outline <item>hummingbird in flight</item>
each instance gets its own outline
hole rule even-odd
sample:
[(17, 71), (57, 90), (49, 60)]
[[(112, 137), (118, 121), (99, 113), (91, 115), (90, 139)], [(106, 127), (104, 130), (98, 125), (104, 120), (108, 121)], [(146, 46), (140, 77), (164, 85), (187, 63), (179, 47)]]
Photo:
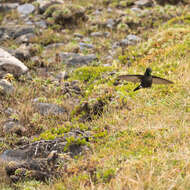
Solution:
[(117, 79), (124, 80), (136, 83), (138, 83), (139, 81), (140, 85), (136, 87), (133, 91), (136, 91), (142, 88), (149, 88), (153, 85), (151, 84), (173, 84), (173, 82), (169, 80), (155, 76), (151, 75), (152, 70), (151, 68), (147, 68), (144, 74), (145, 75), (120, 75)]

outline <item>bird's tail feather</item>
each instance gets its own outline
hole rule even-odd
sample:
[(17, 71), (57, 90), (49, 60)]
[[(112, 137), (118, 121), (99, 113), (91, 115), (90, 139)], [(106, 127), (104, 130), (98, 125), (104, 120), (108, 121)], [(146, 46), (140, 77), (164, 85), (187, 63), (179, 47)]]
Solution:
[(136, 91), (142, 88), (142, 86), (140, 85), (137, 87), (132, 91)]

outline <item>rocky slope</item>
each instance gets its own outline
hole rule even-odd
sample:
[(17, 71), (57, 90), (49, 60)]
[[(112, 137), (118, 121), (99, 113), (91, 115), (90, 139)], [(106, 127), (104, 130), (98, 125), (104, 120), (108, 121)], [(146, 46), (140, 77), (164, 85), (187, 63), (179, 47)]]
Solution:
[[(131, 86), (123, 89), (122, 83), (115, 78), (122, 72), (130, 72), (140, 64), (139, 68), (145, 71), (145, 66), (155, 59), (158, 54), (162, 54), (161, 50), (151, 52), (151, 48), (163, 48), (154, 36), (162, 25), (189, 22), (188, 12), (190, 9), (188, 1), (184, 0), (153, 1), (149, 0), (126, 0), (118, 1), (112, 0), (86, 1), (40, 0), (32, 1), (18, 0), (13, 3), (8, 1), (0, 1), (0, 97), (1, 101), (0, 105), (1, 139), (0, 154), (1, 172), (5, 172), (12, 183), (21, 183), (21, 189), (24, 181), (33, 180), (42, 181), (62, 179), (64, 175), (71, 176), (81, 172), (68, 169), (74, 160), (80, 160), (80, 155), (90, 159), (89, 154), (93, 153), (93, 147), (109, 135), (111, 120), (103, 129), (93, 125), (97, 121), (103, 122), (106, 113), (116, 112), (120, 113), (124, 110), (132, 111), (131, 99), (125, 97), (127, 96), (133, 98), (134, 94), (130, 93)], [(79, 170), (88, 172), (93, 183), (109, 183), (112, 177), (112, 170), (107, 170), (107, 174), (101, 174), (102, 180), (98, 180), (97, 172), (92, 160), (83, 165)], [(88, 179), (86, 183), (86, 189), (91, 188)], [(168, 32), (168, 38), (173, 39), (172, 32)], [(6, 186), (7, 178), (2, 183), (2, 187)], [(172, 72), (172, 68), (168, 67), (167, 72)], [(180, 40), (180, 36), (176, 36), (174, 40)], [(162, 44), (169, 39), (161, 39)], [(187, 32), (179, 31), (182, 36)], [(124, 89), (128, 94), (123, 95)], [(152, 45), (147, 45), (147, 41)], [(142, 117), (136, 114), (138, 118)]]

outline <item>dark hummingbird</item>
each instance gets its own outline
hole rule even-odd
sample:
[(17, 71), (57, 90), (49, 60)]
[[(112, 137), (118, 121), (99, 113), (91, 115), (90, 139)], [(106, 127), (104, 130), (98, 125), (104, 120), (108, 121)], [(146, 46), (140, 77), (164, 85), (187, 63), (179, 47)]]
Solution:
[(152, 76), (151, 74), (152, 70), (151, 68), (147, 68), (144, 74), (145, 75), (122, 75), (117, 78), (123, 80), (124, 80), (136, 83), (140, 82), (140, 85), (134, 89), (134, 91), (138, 90), (142, 88), (150, 88), (152, 85), (152, 83), (157, 84), (172, 84), (173, 82), (166, 79), (161, 78), (156, 76)]

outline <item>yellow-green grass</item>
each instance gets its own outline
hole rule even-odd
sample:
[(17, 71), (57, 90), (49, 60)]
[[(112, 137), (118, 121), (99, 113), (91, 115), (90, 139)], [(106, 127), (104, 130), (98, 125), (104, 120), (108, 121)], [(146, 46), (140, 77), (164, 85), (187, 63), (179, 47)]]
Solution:
[[(130, 69), (121, 64), (117, 64), (122, 73), (143, 73), (148, 66), (153, 68), (153, 74), (172, 80), (174, 84), (169, 86), (159, 85), (155, 85), (150, 89), (142, 89), (136, 92), (131, 92), (136, 85), (132, 84), (121, 85), (114, 88), (117, 95), (125, 99), (126, 105), (120, 105), (122, 109), (117, 109), (111, 106), (101, 118), (88, 124), (91, 128), (96, 138), (93, 139), (91, 144), (92, 152), (75, 160), (69, 162), (67, 170), (63, 171), (62, 177), (54, 184), (48, 185), (40, 185), (41, 189), (115, 189), (135, 189), (139, 190), (144, 189), (164, 189), (189, 189), (190, 185), (189, 181), (190, 177), (190, 143), (189, 139), (190, 133), (190, 93), (189, 89), (190, 85), (190, 47), (189, 38), (190, 26), (186, 25), (161, 29), (151, 38), (146, 42), (136, 47), (136, 54), (143, 52)], [(104, 134), (100, 139), (100, 134)]]

